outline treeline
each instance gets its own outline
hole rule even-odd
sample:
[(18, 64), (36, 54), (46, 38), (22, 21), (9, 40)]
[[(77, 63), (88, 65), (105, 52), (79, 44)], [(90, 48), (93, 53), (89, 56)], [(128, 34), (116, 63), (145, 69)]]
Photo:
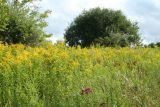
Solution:
[(151, 48), (160, 47), (160, 42), (156, 42), (158, 43), (151, 43), (147, 45), (144, 45), (144, 47), (150, 47)]

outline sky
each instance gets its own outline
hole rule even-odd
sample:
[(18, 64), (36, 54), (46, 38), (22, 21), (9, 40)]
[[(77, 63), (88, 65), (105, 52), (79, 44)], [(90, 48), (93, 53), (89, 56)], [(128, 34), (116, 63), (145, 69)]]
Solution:
[(57, 40), (63, 40), (63, 35), (66, 29), (74, 19), (76, 17), (84, 10), (88, 10), (91, 8), (100, 7), (104, 8), (108, 8), (116, 10), (121, 10), (127, 17), (129, 19), (134, 22), (138, 22), (140, 29), (139, 33), (140, 33), (142, 40), (143, 38), (143, 43), (147, 43), (156, 42), (160, 41), (160, 0), (43, 0), (38, 4), (39, 6), (41, 11), (46, 10), (48, 9), (52, 11), (52, 12), (47, 20), (48, 24), (49, 24), (47, 28), (45, 29), (47, 33), (51, 33), (54, 35), (49, 39), (54, 42)]

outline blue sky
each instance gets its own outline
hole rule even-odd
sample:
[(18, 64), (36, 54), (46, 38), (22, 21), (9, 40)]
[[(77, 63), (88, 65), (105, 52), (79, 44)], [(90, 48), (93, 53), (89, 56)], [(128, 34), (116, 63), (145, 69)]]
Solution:
[(81, 13), (84, 9), (87, 10), (91, 8), (98, 7), (109, 8), (117, 10), (122, 10), (122, 11), (130, 20), (135, 21), (139, 23), (140, 31), (140, 33), (142, 37), (144, 43), (156, 42), (160, 41), (160, 0), (42, 0), (40, 4), (39, 5), (41, 8), (41, 10), (44, 10), (48, 9), (52, 11), (52, 13), (47, 20), (49, 24), (49, 25), (46, 29), (47, 32), (53, 34), (53, 37), (51, 37), (51, 40), (54, 41), (63, 39), (63, 35), (67, 26), (73, 21), (75, 17)]

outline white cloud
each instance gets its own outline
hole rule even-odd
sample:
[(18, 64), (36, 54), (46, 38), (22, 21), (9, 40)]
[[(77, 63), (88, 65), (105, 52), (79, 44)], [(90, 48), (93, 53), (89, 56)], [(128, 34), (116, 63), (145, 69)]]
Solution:
[(133, 19), (137, 19), (138, 22), (140, 27), (140, 33), (142, 34), (142, 38), (143, 38), (145, 42), (149, 43), (152, 42), (156, 42), (160, 41), (160, 30), (159, 32), (160, 24), (159, 20), (160, 16), (160, 0), (158, 3), (158, 0), (133, 0), (135, 1), (128, 0), (126, 8), (127, 10), (126, 9), (127, 16), (128, 16)]

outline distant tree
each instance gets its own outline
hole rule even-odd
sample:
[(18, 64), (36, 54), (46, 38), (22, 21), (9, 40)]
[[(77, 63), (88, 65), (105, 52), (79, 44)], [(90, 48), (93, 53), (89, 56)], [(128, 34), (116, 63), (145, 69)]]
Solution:
[(150, 43), (148, 46), (148, 47), (153, 48), (157, 47), (156, 46), (156, 44), (154, 43)]
[(157, 47), (160, 47), (160, 42), (158, 42), (156, 43)]
[[(0, 41), (3, 41), (3, 43), (13, 44), (20, 43), (32, 46), (36, 46), (40, 44), (42, 42), (46, 40), (44, 39), (51, 36), (51, 34), (46, 34), (43, 29), (47, 26), (47, 22), (45, 20), (50, 12), (48, 10), (43, 13), (41, 13), (39, 12), (37, 7), (33, 5), (33, 2), (36, 0), (4, 0), (3, 4), (5, 4), (3, 8), (1, 6), (1, 11), (3, 12), (0, 18), (2, 20), (0, 23), (6, 23), (2, 25), (4, 26), (0, 26)], [(8, 15), (5, 15), (6, 14)]]
[(148, 45), (147, 44), (143, 44), (144, 49), (145, 48), (148, 48)]
[(83, 47), (87, 47), (91, 45), (96, 43), (106, 46), (114, 46), (118, 45), (124, 47), (122, 46), (127, 46), (131, 44), (134, 44), (139, 45), (140, 43), (140, 38), (138, 33), (139, 27), (138, 29), (137, 23), (133, 23), (125, 17), (121, 11), (116, 11), (108, 9), (95, 8), (88, 11), (84, 11), (77, 17), (75, 19), (66, 30), (64, 36), (67, 44), (68, 42), (69, 46), (81, 45)]

